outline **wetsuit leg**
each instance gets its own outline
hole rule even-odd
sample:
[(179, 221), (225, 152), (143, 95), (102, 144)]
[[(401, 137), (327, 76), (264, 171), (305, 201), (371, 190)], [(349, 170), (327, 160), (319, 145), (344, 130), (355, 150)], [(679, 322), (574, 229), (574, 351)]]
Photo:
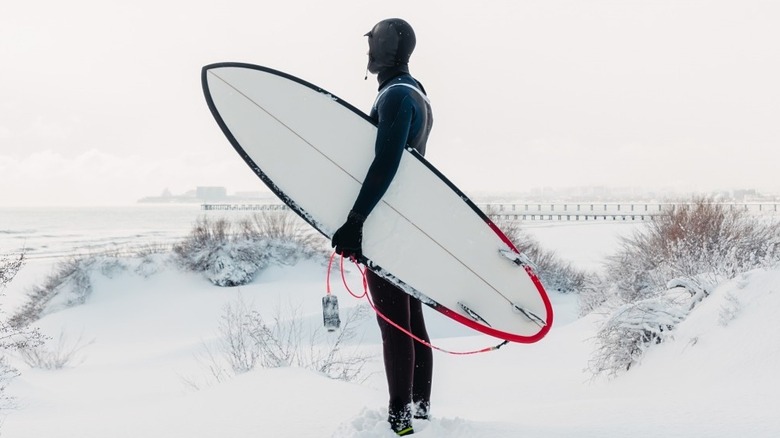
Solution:
[[(419, 343), (377, 316), (383, 342), (383, 354), (390, 398), (389, 409), (403, 411), (412, 401), (428, 403), (430, 398), (432, 370), (432, 353), (430, 348)], [(424, 340), (429, 341), (424, 322), (421, 303), (408, 295), (386, 280), (369, 271), (367, 277), (370, 293), (378, 310), (394, 322)]]
[[(418, 342), (414, 342), (415, 356), (415, 360), (412, 397), (417, 409), (415, 416), (419, 418), (427, 418), (429, 412), (432, 381), (433, 362), (432, 351), (430, 347)], [(429, 343), (431, 342), (424, 323), (422, 304), (419, 300), (409, 297), (410, 303), (410, 316), (412, 333)]]

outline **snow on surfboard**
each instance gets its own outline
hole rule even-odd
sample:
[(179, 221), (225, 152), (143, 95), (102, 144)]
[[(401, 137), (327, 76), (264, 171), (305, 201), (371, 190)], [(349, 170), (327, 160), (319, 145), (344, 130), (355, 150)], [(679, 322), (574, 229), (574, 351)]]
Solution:
[[(414, 150), (405, 150), (392, 184), (364, 224), (363, 251), (366, 265), (434, 309), (467, 326), (489, 335), (512, 342), (533, 343), (545, 336), (552, 326), (553, 310), (547, 295), (529, 263), (490, 219), (442, 174)], [(321, 88), (288, 74), (259, 66), (240, 63), (220, 63), (205, 66), (202, 71), (202, 86), (210, 110), (233, 147), (261, 180), (294, 211), (328, 238), (342, 225), (359, 191), (373, 157), (377, 129), (369, 116)]]

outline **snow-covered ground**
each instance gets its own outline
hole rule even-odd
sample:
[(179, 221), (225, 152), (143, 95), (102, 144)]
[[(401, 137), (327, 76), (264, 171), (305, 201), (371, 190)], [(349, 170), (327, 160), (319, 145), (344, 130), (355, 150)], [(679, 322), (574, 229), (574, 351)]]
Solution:
[[(31, 369), (16, 357), (12, 362), (22, 373), (6, 390), (17, 398), (18, 408), (6, 413), (0, 432), (7, 437), (343, 437), (392, 438), (386, 422), (386, 388), (381, 362), (378, 328), (370, 317), (358, 326), (361, 342), (349, 346), (372, 355), (365, 382), (342, 382), (303, 368), (256, 369), (220, 383), (207, 383), (211, 377), (202, 360), (205, 345), (215, 345), (224, 306), (240, 298), (269, 318), (280, 305), (297, 307), (306, 323), (321, 322), (321, 297), (325, 292), (325, 267), (319, 262), (305, 261), (294, 266), (266, 268), (251, 285), (237, 288), (218, 288), (199, 275), (164, 266), (140, 276), (134, 269), (109, 275), (93, 274), (94, 290), (85, 304), (48, 314), (37, 325), (56, 340), (63, 332), (72, 344), (81, 339), (82, 349), (72, 365), (60, 370)], [(416, 436), (425, 437), (745, 437), (780, 437), (780, 332), (776, 321), (780, 310), (780, 269), (750, 272), (720, 286), (677, 327), (673, 340), (651, 348), (639, 366), (613, 380), (592, 379), (586, 370), (600, 316), (577, 317), (576, 297), (553, 295), (557, 323), (546, 338), (534, 345), (510, 345), (491, 353), (463, 357), (434, 353), (433, 421), (415, 423)], [(571, 256), (586, 268), (608, 253), (616, 235), (631, 231), (627, 228), (603, 230), (593, 228), (547, 227), (528, 230), (564, 258)], [(436, 345), (460, 351), (495, 344), (494, 340), (466, 330), (430, 311), (427, 319)], [(39, 284), (50, 271), (52, 261), (32, 260), (5, 291), (5, 311), (11, 310), (32, 285)], [(360, 304), (334, 284), (343, 311)], [(354, 271), (348, 277), (356, 286), (361, 281)]]

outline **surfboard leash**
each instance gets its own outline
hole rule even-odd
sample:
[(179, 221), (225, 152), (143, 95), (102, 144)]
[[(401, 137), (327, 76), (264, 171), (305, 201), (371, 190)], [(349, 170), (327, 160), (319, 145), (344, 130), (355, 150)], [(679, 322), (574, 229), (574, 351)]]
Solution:
[[(347, 283), (344, 266), (344, 257), (341, 255), (340, 264), (340, 271), (343, 284), (348, 293), (356, 299), (360, 299), (365, 298), (375, 313), (386, 322), (417, 342), (427, 347), (447, 354), (463, 356), (489, 352), (494, 351), (509, 343), (509, 341), (505, 340), (497, 345), (471, 351), (451, 351), (435, 345), (417, 336), (393, 321), (377, 309), (368, 292), (367, 270), (361, 266), (354, 258), (349, 258), (361, 273), (363, 292), (359, 294), (354, 293)], [(337, 254), (334, 252), (330, 257), (326, 277), (326, 291), (327, 295), (323, 300), (323, 304), (327, 300), (331, 301), (336, 298), (332, 294), (330, 276), (334, 259)]]

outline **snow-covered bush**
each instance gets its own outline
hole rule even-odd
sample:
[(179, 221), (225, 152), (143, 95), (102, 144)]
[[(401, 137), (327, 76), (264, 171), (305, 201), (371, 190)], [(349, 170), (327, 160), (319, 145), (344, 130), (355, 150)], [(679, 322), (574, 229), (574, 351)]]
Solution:
[[(289, 307), (285, 309), (277, 308), (271, 321), (266, 320), (240, 297), (225, 306), (218, 327), (218, 340), (215, 348), (206, 346), (199, 360), (208, 371), (212, 382), (222, 382), (234, 376), (258, 368), (275, 368), (293, 366), (309, 369), (321, 373), (329, 378), (347, 381), (361, 381), (364, 366), (372, 356), (360, 352), (355, 348), (346, 349), (345, 345), (352, 341), (358, 334), (355, 326), (368, 317), (368, 306), (361, 306), (347, 310), (338, 333), (328, 333), (321, 327), (307, 327), (299, 309)], [(186, 383), (198, 389), (202, 385), (189, 378)]]
[(546, 290), (567, 293), (579, 293), (585, 285), (589, 274), (575, 268), (569, 263), (562, 260), (552, 251), (544, 250), (537, 241), (524, 231), (516, 221), (502, 220), (491, 208), (487, 208), (487, 214), (517, 248), (522, 253), (533, 263), (536, 273)]
[(293, 264), (301, 258), (308, 258), (325, 255), (324, 239), (310, 231), (294, 213), (286, 211), (257, 214), (233, 224), (224, 218), (213, 220), (204, 217), (198, 220), (188, 238), (174, 247), (174, 251), (183, 267), (196, 272), (203, 272), (211, 282), (219, 286), (235, 286), (247, 284), (252, 281), (257, 272), (272, 263), (285, 264)]
[(687, 313), (674, 303), (663, 297), (642, 300), (624, 305), (614, 311), (597, 333), (596, 337), (598, 348), (589, 364), (589, 370), (593, 375), (606, 374), (613, 377), (622, 371), (626, 371), (640, 361), (645, 352), (650, 346), (660, 343), (670, 336), (672, 331), (677, 324), (684, 319)]
[(174, 247), (174, 251), (178, 256), (183, 267), (196, 272), (202, 272), (215, 284), (221, 286), (233, 286), (247, 284), (253, 279), (260, 266), (257, 260), (259, 256), (257, 246), (253, 240), (233, 230), (232, 224), (226, 219), (211, 220), (204, 218), (198, 221), (187, 239)]
[[(611, 314), (597, 336), (597, 348), (590, 369), (598, 374), (604, 372), (613, 375), (619, 370), (625, 370), (638, 361), (649, 346), (659, 342), (721, 282), (754, 268), (773, 265), (780, 261), (780, 223), (771, 223), (749, 215), (743, 211), (712, 203), (705, 199), (698, 199), (690, 203), (674, 205), (631, 237), (622, 239), (622, 248), (608, 260), (604, 275), (597, 277), (582, 290), (581, 303), (583, 312), (587, 313), (599, 308)], [(636, 315), (643, 316), (651, 321), (648, 327), (644, 318), (638, 326)], [(653, 327), (664, 328), (656, 332)]]

